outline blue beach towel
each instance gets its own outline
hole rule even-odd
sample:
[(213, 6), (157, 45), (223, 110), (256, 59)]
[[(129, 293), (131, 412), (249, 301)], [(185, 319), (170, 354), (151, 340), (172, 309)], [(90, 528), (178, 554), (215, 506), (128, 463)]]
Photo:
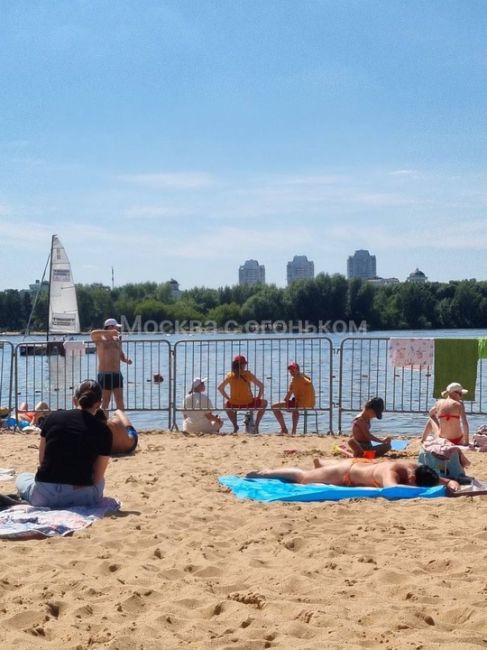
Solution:
[[(396, 451), (401, 451), (405, 449), (406, 449), (409, 444), (410, 440), (394, 439), (391, 442), (391, 450)], [(372, 443), (372, 447), (379, 445), (380, 443), (373, 441)]]
[(352, 487), (346, 487), (318, 484), (310, 484), (304, 485), (289, 483), (274, 479), (251, 479), (235, 476), (223, 476), (219, 478), (220, 484), (230, 489), (240, 499), (251, 499), (264, 502), (283, 501), (291, 502), (318, 501), (335, 501), (353, 498), (375, 498), (380, 497), (390, 500), (395, 500), (409, 498), (433, 498), (446, 496), (446, 490), (443, 485), (427, 488), (400, 485), (386, 488)]

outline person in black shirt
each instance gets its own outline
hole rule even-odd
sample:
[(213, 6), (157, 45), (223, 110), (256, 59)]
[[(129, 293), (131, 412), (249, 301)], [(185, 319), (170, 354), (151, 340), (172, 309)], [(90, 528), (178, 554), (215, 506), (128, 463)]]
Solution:
[(48, 416), (41, 429), (39, 453), (39, 466), (36, 474), (28, 473), (18, 474), (16, 485), (20, 497), (35, 506), (52, 507), (64, 507), (76, 505), (93, 505), (100, 501), (103, 495), (105, 471), (108, 463), (112, 447), (112, 434), (107, 424), (97, 419), (94, 415), (100, 407), (102, 398), (102, 389), (96, 381), (87, 380), (82, 382), (75, 392), (74, 399), (75, 409), (66, 411), (57, 411)]

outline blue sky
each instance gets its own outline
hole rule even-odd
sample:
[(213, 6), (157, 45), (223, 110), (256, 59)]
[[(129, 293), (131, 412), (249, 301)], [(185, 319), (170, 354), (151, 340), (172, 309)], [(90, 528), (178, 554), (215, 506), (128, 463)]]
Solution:
[(54, 232), (59, 235), (71, 260), (76, 283), (110, 282), (113, 265), (116, 284), (177, 279), (183, 289), (199, 286), (217, 287), (238, 282), (238, 266), (251, 257), (266, 265), (266, 280), (284, 287), (287, 261), (302, 253), (315, 262), (315, 272), (346, 273), (346, 258), (361, 247), (376, 255), (378, 275), (403, 279), (418, 266), (435, 282), (466, 278), (487, 279), (487, 4), (481, 0), (212, 0), (0, 0), (0, 233), (2, 242), (0, 288), (23, 288), (41, 276)]

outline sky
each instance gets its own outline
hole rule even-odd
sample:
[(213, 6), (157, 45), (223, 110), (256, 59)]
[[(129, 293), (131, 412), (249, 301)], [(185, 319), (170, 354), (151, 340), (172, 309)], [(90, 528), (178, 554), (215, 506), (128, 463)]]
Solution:
[(218, 287), (238, 283), (238, 267), (250, 258), (265, 265), (267, 282), (285, 286), (287, 261), (300, 254), (315, 262), (315, 272), (346, 274), (347, 257), (362, 248), (376, 256), (378, 276), (404, 279), (418, 267), (432, 282), (487, 277), (487, 3), (482, 0), (15, 0), (0, 0), (0, 290), (26, 288), (43, 274), (53, 233), (59, 236), (70, 258), (75, 282), (111, 284), (113, 267), (115, 284), (176, 279), (183, 290), (197, 286)]

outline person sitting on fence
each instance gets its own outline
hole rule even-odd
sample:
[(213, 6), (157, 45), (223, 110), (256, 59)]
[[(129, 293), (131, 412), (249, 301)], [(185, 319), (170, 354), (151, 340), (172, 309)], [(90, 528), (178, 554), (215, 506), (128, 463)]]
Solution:
[(41, 401), (36, 404), (34, 411), (30, 411), (26, 402), (21, 403), (17, 411), (19, 423), (27, 423), (27, 425), (32, 426), (41, 427), (46, 418), (51, 412), (48, 403)]
[(443, 399), (439, 399), (431, 409), (429, 413), (429, 418), (423, 433), (422, 440), (423, 442), (432, 434), (448, 440), (454, 445), (469, 446), (469, 426), (462, 397), (469, 392), (458, 383), (454, 382), (448, 385), (446, 389), (441, 394)]
[(246, 478), (276, 479), (290, 483), (307, 484), (314, 483), (350, 487), (375, 487), (379, 488), (406, 485), (424, 487), (433, 487), (440, 483), (446, 485), (447, 489), (453, 492), (458, 490), (460, 486), (456, 481), (442, 478), (432, 469), (426, 466), (404, 461), (388, 460), (379, 462), (362, 458), (353, 458), (336, 461), (324, 461), (320, 459), (314, 459), (314, 469), (306, 470), (296, 467), (259, 470), (247, 473)]
[(283, 409), (285, 409), (292, 414), (292, 435), (296, 434), (299, 417), (299, 409), (312, 409), (315, 405), (315, 391), (310, 377), (301, 373), (299, 364), (294, 361), (288, 365), (288, 370), (291, 376), (291, 380), (284, 400), (273, 404), (271, 408), (280, 426), (280, 434), (287, 434), (288, 430), (284, 422)]
[[(231, 372), (227, 374), (223, 382), (217, 387), (224, 399), (227, 414), (233, 426), (234, 433), (238, 432), (237, 415), (238, 410), (258, 409), (256, 415), (254, 432), (258, 433), (260, 422), (267, 406), (267, 401), (262, 398), (264, 391), (264, 386), (262, 382), (253, 375), (250, 371), (246, 370), (247, 361), (244, 355), (236, 355), (233, 360)], [(252, 384), (256, 386), (258, 390), (258, 395), (254, 397), (251, 386)], [(230, 389), (230, 395), (227, 394), (226, 389), (228, 385)]]
[(218, 416), (212, 413), (213, 406), (209, 398), (204, 392), (205, 390), (206, 378), (195, 377), (193, 381), (190, 389), (185, 397), (183, 407), (183, 413), (184, 417), (183, 424), (183, 432), (188, 433), (219, 433), (224, 421)]
[[(385, 407), (383, 399), (379, 397), (374, 397), (366, 402), (362, 411), (356, 416), (352, 422), (352, 431), (349, 439), (348, 444), (352, 451), (354, 457), (362, 457), (370, 452), (375, 456), (384, 456), (391, 448), (391, 438), (387, 437), (382, 439), (375, 436), (370, 432), (372, 418), (382, 419), (382, 415)], [(379, 443), (373, 446), (372, 442)]]

